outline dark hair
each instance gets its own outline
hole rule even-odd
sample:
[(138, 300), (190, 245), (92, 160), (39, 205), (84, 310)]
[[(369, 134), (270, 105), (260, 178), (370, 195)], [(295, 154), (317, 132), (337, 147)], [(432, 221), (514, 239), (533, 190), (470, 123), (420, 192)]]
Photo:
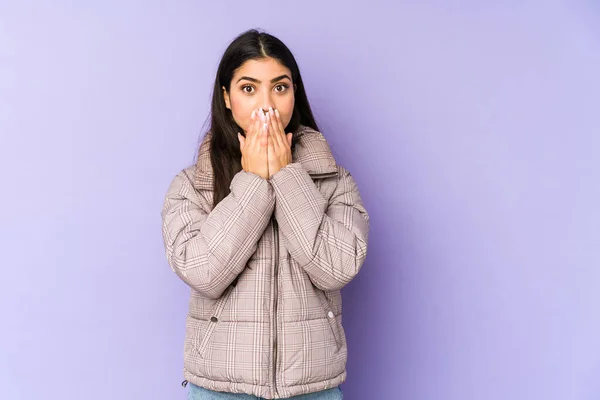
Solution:
[(296, 132), (301, 125), (319, 130), (315, 121), (308, 101), (300, 72), (294, 56), (285, 44), (277, 38), (267, 33), (252, 29), (241, 34), (233, 40), (224, 53), (218, 67), (214, 85), (211, 108), (210, 130), (211, 134), (210, 153), (214, 176), (213, 184), (214, 192), (213, 207), (229, 194), (229, 187), (232, 179), (241, 169), (241, 155), (237, 133), (242, 131), (233, 118), (231, 111), (225, 105), (223, 87), (229, 92), (231, 81), (236, 70), (249, 60), (272, 58), (277, 60), (291, 71), (293, 84), (296, 84), (294, 111), (285, 132), (293, 132), (292, 148), (297, 140)]

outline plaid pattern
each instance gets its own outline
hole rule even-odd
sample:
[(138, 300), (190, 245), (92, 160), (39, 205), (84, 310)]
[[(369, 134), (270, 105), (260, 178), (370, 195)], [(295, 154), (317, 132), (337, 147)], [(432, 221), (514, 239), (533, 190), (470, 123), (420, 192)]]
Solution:
[(169, 266), (191, 289), (184, 347), (184, 378), (196, 385), (219, 391), (246, 393), (265, 398), (284, 398), (331, 388), (341, 384), (346, 378), (347, 345), (342, 323), (342, 303), (340, 291), (361, 269), (367, 253), (369, 217), (362, 203), (356, 183), (348, 171), (336, 164), (326, 140), (321, 133), (301, 126), (293, 154), (293, 161), (267, 181), (252, 173), (240, 171), (231, 182), (231, 193), (212, 210), (212, 170), (209, 151), (210, 133), (206, 135), (201, 145), (197, 164), (180, 172), (168, 190), (162, 211), (164, 243)]

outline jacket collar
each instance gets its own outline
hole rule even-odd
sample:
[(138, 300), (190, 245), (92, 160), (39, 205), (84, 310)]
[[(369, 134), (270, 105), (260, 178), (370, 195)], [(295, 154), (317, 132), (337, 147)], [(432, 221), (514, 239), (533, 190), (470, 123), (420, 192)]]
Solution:
[[(301, 125), (294, 135), (298, 138), (292, 153), (292, 162), (300, 163), (312, 178), (315, 179), (322, 177), (326, 177), (337, 174), (337, 165), (329, 146), (323, 134), (309, 127)], [(214, 174), (210, 157), (210, 140), (211, 134), (209, 131), (203, 139), (199, 150), (195, 172), (194, 187), (199, 190), (201, 189), (212, 190)]]

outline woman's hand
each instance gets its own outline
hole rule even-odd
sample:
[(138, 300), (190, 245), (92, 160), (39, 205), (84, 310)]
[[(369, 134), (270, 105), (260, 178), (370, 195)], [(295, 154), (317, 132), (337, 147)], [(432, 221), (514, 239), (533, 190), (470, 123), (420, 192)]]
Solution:
[(286, 134), (278, 112), (279, 111), (269, 108), (266, 116), (267, 120), (268, 136), (268, 170), (269, 178), (274, 174), (287, 165), (292, 162), (292, 154), (291, 149), (292, 137), (292, 133), (288, 133)]
[(252, 112), (251, 119), (252, 123), (247, 132), (245, 139), (238, 131), (238, 138), (240, 142), (240, 150), (242, 154), (241, 164), (244, 171), (255, 173), (264, 179), (270, 178), (268, 166), (268, 134), (266, 126), (267, 122), (266, 116), (262, 110)]

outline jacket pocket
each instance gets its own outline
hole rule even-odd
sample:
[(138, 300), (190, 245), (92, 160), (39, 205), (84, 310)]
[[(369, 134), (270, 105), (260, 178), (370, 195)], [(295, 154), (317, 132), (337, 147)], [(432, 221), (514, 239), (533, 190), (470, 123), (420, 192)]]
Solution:
[(208, 320), (202, 322), (205, 324), (204, 335), (203, 333), (202, 337), (197, 336), (196, 341), (196, 349), (198, 354), (203, 358), (205, 354), (205, 351), (212, 337), (214, 331), (219, 321), (222, 312), (234, 288), (234, 285), (230, 285), (230, 286), (222, 296), (215, 302), (211, 318)]
[(342, 347), (342, 342), (338, 326), (337, 318), (329, 302), (326, 297), (324, 292), (317, 288), (315, 288), (316, 293), (323, 307), (325, 313), (325, 317), (330, 327), (331, 331), (336, 343), (338, 350)]

